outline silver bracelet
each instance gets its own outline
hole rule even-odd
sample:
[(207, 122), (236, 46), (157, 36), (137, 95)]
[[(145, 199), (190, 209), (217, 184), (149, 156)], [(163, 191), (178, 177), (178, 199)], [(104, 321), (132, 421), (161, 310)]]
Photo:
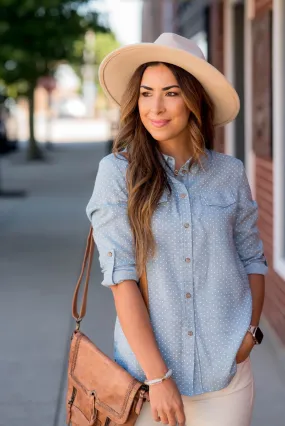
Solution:
[(165, 375), (161, 378), (150, 380), (146, 380), (145, 379), (144, 384), (148, 385), (152, 385), (160, 383), (172, 376), (172, 371), (170, 368)]

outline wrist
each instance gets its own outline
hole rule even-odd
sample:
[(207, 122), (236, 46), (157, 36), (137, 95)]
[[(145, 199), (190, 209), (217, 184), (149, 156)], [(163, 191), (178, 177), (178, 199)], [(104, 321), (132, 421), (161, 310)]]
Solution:
[(262, 342), (263, 338), (263, 334), (259, 327), (258, 326), (250, 325), (249, 326), (247, 331), (249, 335), (250, 333), (253, 340), (254, 344), (258, 345), (259, 344)]
[(162, 365), (160, 366), (152, 366), (152, 368), (146, 371), (143, 372), (145, 372), (145, 376), (147, 380), (151, 380), (162, 377), (167, 373), (168, 369), (166, 365)]
[(149, 386), (150, 386), (162, 383), (166, 380), (170, 378), (172, 375), (172, 371), (170, 368), (163, 376), (157, 377), (153, 379), (146, 379), (143, 383)]
[(256, 344), (256, 342), (254, 336), (248, 331), (247, 332), (248, 340), (252, 342), (254, 343), (252, 344)]

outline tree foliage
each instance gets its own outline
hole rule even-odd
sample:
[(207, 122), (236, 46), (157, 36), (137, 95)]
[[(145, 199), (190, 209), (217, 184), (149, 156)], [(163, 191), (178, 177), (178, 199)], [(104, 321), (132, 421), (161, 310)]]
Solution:
[[(19, 92), (29, 95), (31, 115), (33, 112), (33, 99), (35, 86), (39, 77), (45, 75), (52, 74), (57, 64), (61, 61), (72, 63), (78, 60), (74, 46), (77, 41), (84, 38), (86, 32), (89, 28), (96, 32), (107, 33), (109, 30), (106, 25), (100, 24), (100, 17), (97, 12), (89, 10), (88, 0), (75, 1), (69, 0), (24, 0), (0, 0), (0, 79), (7, 85), (17, 86)], [(37, 157), (33, 132), (33, 121), (30, 125), (31, 136), (32, 156)]]
[(0, 38), (1, 42), (0, 57), (0, 77), (8, 84), (23, 80), (32, 85), (39, 76), (49, 73), (59, 61), (65, 61), (72, 62), (77, 59), (74, 53), (74, 42), (83, 37), (87, 29), (91, 28), (95, 31), (107, 32), (109, 30), (98, 23), (98, 13), (88, 11), (88, 1), (52, 0), (43, 0), (39, 2), (35, 0), (0, 0)]
[(120, 44), (116, 39), (113, 33), (106, 33), (98, 32), (96, 35), (95, 51), (96, 63), (99, 64), (101, 63), (105, 56), (115, 49), (120, 47)]

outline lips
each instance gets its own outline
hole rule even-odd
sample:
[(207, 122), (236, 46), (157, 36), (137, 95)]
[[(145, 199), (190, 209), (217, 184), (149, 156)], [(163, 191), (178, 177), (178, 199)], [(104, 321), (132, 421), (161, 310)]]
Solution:
[(151, 120), (152, 125), (154, 125), (156, 127), (163, 127), (168, 124), (170, 120)]

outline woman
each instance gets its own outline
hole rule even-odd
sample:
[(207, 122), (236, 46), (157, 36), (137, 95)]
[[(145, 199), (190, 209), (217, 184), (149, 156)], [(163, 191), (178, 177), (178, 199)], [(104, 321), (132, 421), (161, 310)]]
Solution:
[[(119, 134), (114, 142), (113, 152), (100, 161), (93, 194), (87, 206), (87, 214), (92, 223), (104, 279), (102, 285), (112, 288), (117, 314), (115, 329), (115, 360), (136, 378), (149, 384), (149, 402), (145, 404), (137, 422), (138, 426), (152, 425), (159, 421), (168, 425), (206, 426), (250, 426), (254, 387), (249, 355), (254, 345), (262, 341), (262, 334), (258, 326), (264, 298), (264, 276), (268, 269), (257, 227), (257, 205), (253, 200), (243, 165), (239, 159), (213, 151), (214, 127), (225, 124), (234, 119), (239, 109), (239, 100), (235, 91), (220, 72), (209, 64), (196, 44), (176, 34), (164, 33), (153, 43), (142, 43), (117, 49), (105, 58), (100, 67), (100, 82), (106, 94), (120, 106), (121, 118)], [(148, 282), (149, 313), (139, 290), (139, 279), (145, 270)]]

